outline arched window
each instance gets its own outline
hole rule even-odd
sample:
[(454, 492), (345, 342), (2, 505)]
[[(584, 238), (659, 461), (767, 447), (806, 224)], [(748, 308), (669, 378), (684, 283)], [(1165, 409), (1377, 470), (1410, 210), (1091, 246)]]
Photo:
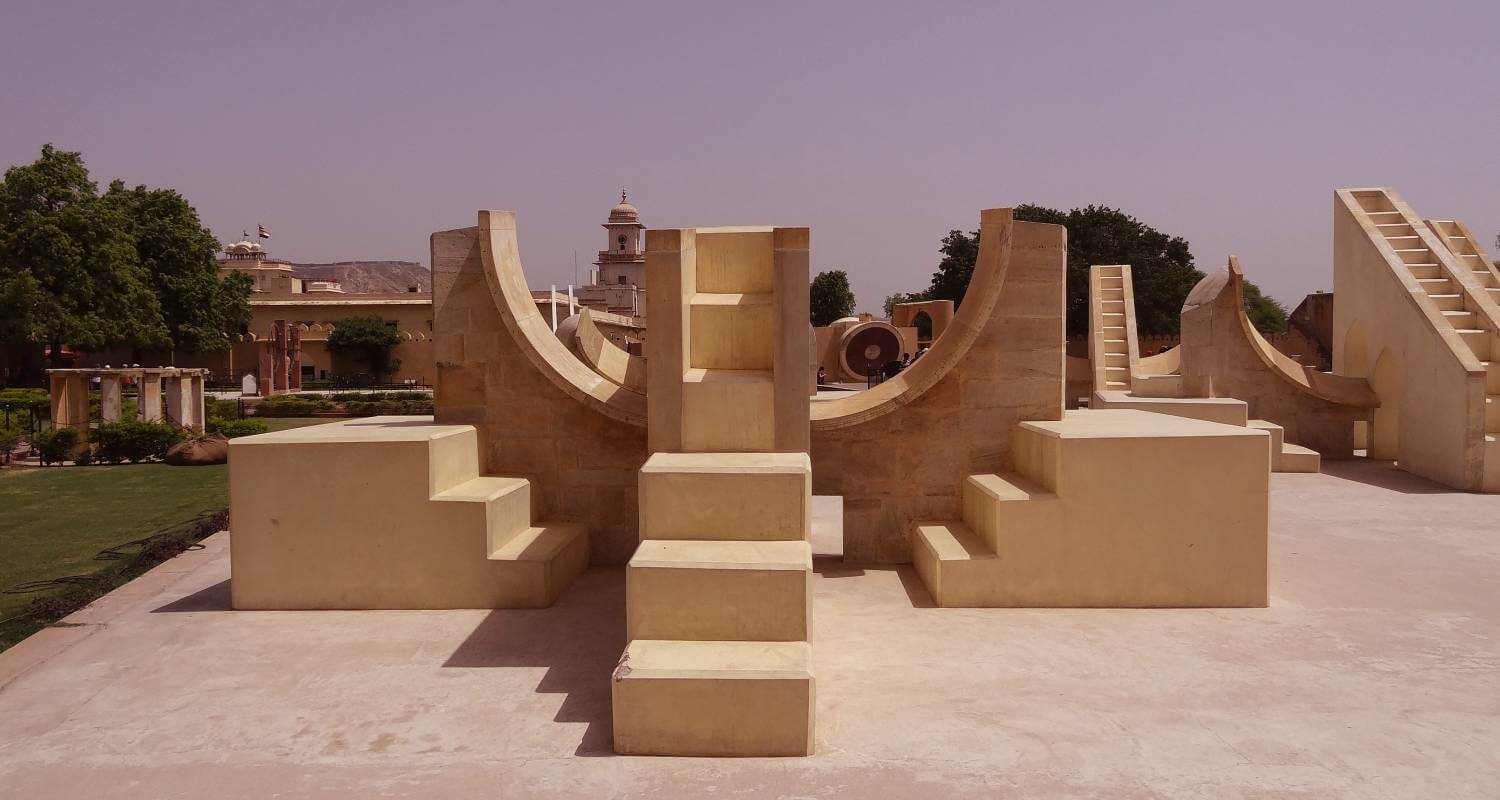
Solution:
[(622, 234), (618, 236), (619, 250), (623, 252), (626, 248), (626, 236)]

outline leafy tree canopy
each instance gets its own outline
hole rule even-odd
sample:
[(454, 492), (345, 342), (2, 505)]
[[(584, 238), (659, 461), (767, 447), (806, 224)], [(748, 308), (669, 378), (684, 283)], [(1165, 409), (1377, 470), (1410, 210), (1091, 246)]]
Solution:
[(822, 271), (810, 283), (810, 316), (812, 324), (819, 327), (827, 326), (835, 320), (853, 314), (856, 302), (846, 272), (842, 270)]
[(381, 317), (374, 315), (348, 317), (338, 322), (328, 337), (327, 346), (331, 351), (352, 355), (363, 360), (378, 381), (400, 367), (400, 360), (392, 357), (392, 351), (402, 341), (395, 327), (387, 324)]
[(175, 190), (137, 186), (129, 190), (119, 181), (114, 181), (102, 200), (123, 210), (141, 263), (151, 278), (174, 347), (194, 352), (216, 352), (229, 347), (225, 333), (236, 331), (251, 319), (248, 298), (254, 281), (247, 275), (236, 271), (222, 276), (214, 257), (220, 244), (200, 223), (194, 208)]
[(1259, 288), (1246, 280), (1244, 287), (1244, 302), (1247, 315), (1254, 326), (1263, 334), (1283, 333), (1288, 330), (1288, 313), (1283, 305), (1273, 298), (1263, 294)]
[[(1067, 334), (1078, 335), (1087, 333), (1089, 268), (1093, 265), (1127, 264), (1131, 266), (1138, 334), (1146, 335), (1179, 333), (1181, 305), (1194, 285), (1205, 276), (1196, 267), (1186, 239), (1160, 232), (1118, 209), (1095, 205), (1063, 211), (1030, 204), (1015, 207), (1015, 220), (1065, 225), (1068, 232), (1066, 291)], [(942, 258), (926, 292), (900, 298), (949, 299), (960, 305), (977, 261), (979, 231), (951, 230), (943, 239), (939, 248)], [(1246, 298), (1252, 319), (1264, 333), (1285, 330), (1285, 310), (1247, 281)], [(1279, 330), (1272, 305), (1282, 315)], [(1257, 298), (1253, 307), (1250, 298)]]
[(60, 151), (48, 144), (34, 163), (10, 167), (0, 182), (0, 346), (68, 345), (85, 350), (110, 348), (212, 350), (227, 348), (225, 335), (248, 319), (249, 279), (240, 275), (222, 280), (213, 256), (218, 244), (199, 223), (196, 213), (177, 192), (139, 187), (128, 191), (117, 181), (101, 196), (79, 153)]

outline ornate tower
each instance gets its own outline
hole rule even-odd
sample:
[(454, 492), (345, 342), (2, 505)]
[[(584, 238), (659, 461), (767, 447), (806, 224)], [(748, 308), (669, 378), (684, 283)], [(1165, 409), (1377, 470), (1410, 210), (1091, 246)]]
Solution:
[(645, 257), (641, 245), (641, 232), (645, 227), (641, 222), (636, 208), (627, 201), (626, 193), (622, 190), (620, 203), (611, 209), (607, 222), (602, 225), (607, 230), (607, 247), (599, 252), (595, 264), (598, 269), (597, 283), (608, 286), (645, 286)]

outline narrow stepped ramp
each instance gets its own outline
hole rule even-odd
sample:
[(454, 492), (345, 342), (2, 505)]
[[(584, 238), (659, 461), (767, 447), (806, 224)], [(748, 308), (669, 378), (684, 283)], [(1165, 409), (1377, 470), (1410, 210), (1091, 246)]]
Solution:
[(1132, 301), (1127, 294), (1128, 267), (1123, 265), (1097, 265), (1090, 268), (1090, 299), (1091, 303), (1090, 354), (1094, 378), (1094, 391), (1130, 391), (1132, 368), (1139, 359), (1131, 310)]
[[(472, 425), (434, 425), (430, 417), (375, 417), (231, 440), (232, 592), (236, 609), (378, 609), (535, 608), (549, 606), (588, 564), (588, 536), (582, 525), (533, 522), (530, 482), (521, 478), (478, 475), (478, 437)], [(306, 493), (307, 485), (318, 485), (318, 493)]]
[(647, 341), (652, 424), (647, 428), (651, 454), (639, 472), (640, 543), (627, 568), (627, 647), (611, 680), (616, 753), (692, 756), (808, 756), (814, 749), (815, 681), (809, 644), (812, 560), (810, 543), (811, 465), (807, 450), (809, 416), (806, 366), (808, 281), (805, 229), (736, 228), (651, 231), (647, 236), (652, 332)]
[[(1427, 224), (1462, 267), (1470, 268), (1473, 282), (1496, 304), (1500, 304), (1500, 269), (1466, 224), (1459, 220), (1438, 221), (1428, 220)], [(1500, 492), (1500, 351), (1500, 339), (1491, 337), (1491, 352), (1484, 361), (1487, 373), (1484, 428), (1485, 434), (1485, 472), (1483, 490), (1490, 492)], [(1478, 312), (1467, 312), (1479, 317)]]
[[(1377, 358), (1386, 357), (1386, 385), (1382, 391), (1383, 408), (1374, 418), (1372, 454), (1395, 459), (1403, 468), (1461, 489), (1500, 492), (1500, 427), (1489, 410), (1492, 398), (1500, 394), (1500, 307), (1496, 303), (1500, 278), (1464, 225), (1453, 221), (1425, 222), (1390, 188), (1341, 189), (1336, 193), (1335, 280), (1341, 326), (1336, 331), (1347, 345), (1348, 331), (1362, 324), (1367, 363), (1356, 366), (1374, 373)], [(1421, 447), (1399, 429), (1421, 427)]]

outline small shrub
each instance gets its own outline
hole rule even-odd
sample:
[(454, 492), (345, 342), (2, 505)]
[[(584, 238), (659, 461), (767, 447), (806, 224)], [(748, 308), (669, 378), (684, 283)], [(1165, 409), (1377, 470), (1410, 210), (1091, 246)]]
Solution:
[(43, 465), (60, 463), (68, 458), (76, 447), (79, 440), (78, 431), (70, 427), (63, 427), (39, 433), (32, 439), (32, 445), (37, 451)]
[(266, 433), (269, 429), (269, 425), (263, 420), (251, 418), (239, 419), (224, 419), (214, 418), (209, 420), (207, 428), (211, 432), (217, 432), (230, 439), (245, 436)]
[(74, 457), (74, 461), (77, 466), (88, 466), (92, 464), (94, 460), (94, 455), (92, 449), (86, 448), (78, 452)]
[(395, 391), (387, 393), (387, 399), (402, 401), (421, 401), (430, 403), (432, 398), (432, 393), (416, 391)]
[(207, 417), (211, 419), (216, 417), (224, 419), (233, 419), (239, 416), (238, 411), (239, 403), (235, 399), (205, 398), (205, 412)]
[(333, 409), (333, 404), (326, 399), (319, 396), (303, 396), (277, 395), (262, 399), (256, 406), (256, 414), (266, 416), (299, 416)]
[(134, 420), (126, 420), (118, 422), (100, 424), (95, 431), (97, 455), (101, 460), (114, 465), (126, 460), (134, 464), (150, 458), (163, 458), (170, 447), (182, 438), (181, 432), (167, 424)]

